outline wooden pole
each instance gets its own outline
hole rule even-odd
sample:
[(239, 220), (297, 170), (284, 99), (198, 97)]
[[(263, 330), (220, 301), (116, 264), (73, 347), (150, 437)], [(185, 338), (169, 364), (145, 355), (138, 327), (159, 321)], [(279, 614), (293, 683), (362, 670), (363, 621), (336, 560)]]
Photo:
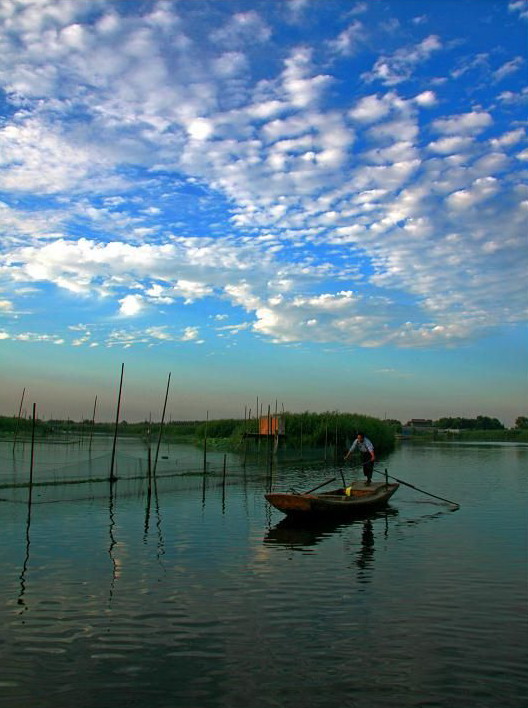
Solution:
[(273, 453), (276, 454), (278, 449), (279, 439), (279, 427), (278, 406), (278, 402), (276, 398), (275, 407), (275, 429), (274, 436)]
[[(255, 419), (257, 423), (257, 460), (260, 460), (260, 420), (262, 416), (262, 411), (259, 411), (258, 396), (257, 397), (257, 406), (255, 410)], [(262, 408), (262, 403), (260, 407)]]
[(247, 406), (246, 404), (244, 411), (244, 453), (243, 464), (244, 468), (246, 466), (247, 456)]
[(13, 445), (13, 452), (15, 451), (15, 447), (17, 440), (18, 432), (21, 418), (23, 402), (26, 389), (25, 387), (24, 387), (21, 398), (19, 409), (16, 426), (15, 429)]
[(149, 424), (148, 435), (147, 462), (147, 469), (148, 483), (147, 490), (146, 509), (145, 513), (144, 536), (145, 540), (147, 537), (149, 528), (150, 510), (151, 506), (152, 486), (152, 474), (151, 457), (150, 434), (150, 426)]
[(300, 436), (300, 442), (301, 462), (301, 468), (303, 465), (303, 423), (301, 419)]
[(226, 454), (224, 454), (223, 459), (223, 470), (222, 493), (222, 512), (224, 515), (225, 511), (225, 507), (226, 489)]
[(89, 450), (91, 450), (92, 443), (94, 430), (95, 421), (95, 417), (97, 404), (97, 394), (95, 397), (93, 411), (92, 416), (90, 433), (89, 442)]
[(158, 439), (156, 450), (155, 458), (153, 470), (153, 475), (157, 474), (156, 473), (158, 458), (161, 441), (166, 409), (170, 383), (171, 373), (169, 373), (168, 378), (166, 391), (161, 421)]
[(114, 473), (115, 458), (117, 439), (118, 429), (120, 410), (122, 389), (124, 370), (124, 363), (122, 363), (120, 381), (118, 397), (117, 406), (114, 434), (112, 451), (110, 473), (110, 483), (116, 480)]
[(36, 405), (34, 402), (33, 405), (32, 422), (31, 445), (30, 470), (29, 479), (30, 488), (32, 487), (33, 481), (34, 454), (35, 429), (36, 415)]
[(267, 423), (268, 429), (268, 465), (271, 473), (272, 463), (272, 449), (273, 439), (271, 431), (271, 412), (270, 405), (268, 405)]
[(208, 414), (208, 410), (206, 413), (206, 423), (204, 435), (204, 440), (203, 461), (203, 470), (204, 478), (206, 473), (207, 459), (207, 444)]

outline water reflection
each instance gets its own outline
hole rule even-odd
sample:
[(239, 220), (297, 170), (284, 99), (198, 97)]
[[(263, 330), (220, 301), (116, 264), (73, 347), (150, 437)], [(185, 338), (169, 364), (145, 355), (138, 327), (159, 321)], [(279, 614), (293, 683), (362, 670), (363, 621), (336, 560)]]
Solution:
[(31, 525), (32, 497), (33, 485), (30, 483), (29, 488), (27, 508), (26, 527), (26, 545), (25, 556), (21, 573), (19, 577), (20, 579), (20, 591), (17, 603), (24, 609), (21, 609), (21, 613), (28, 609), (24, 597), (26, 590), (26, 577), (29, 565), (31, 539), (30, 535)]
[(385, 529), (384, 534), (388, 535), (388, 518), (398, 515), (398, 509), (388, 508), (382, 511), (367, 513), (358, 518), (357, 516), (352, 520), (348, 520), (332, 518), (322, 518), (308, 520), (286, 517), (273, 527), (269, 529), (264, 539), (264, 543), (285, 546), (293, 550), (301, 550), (318, 544), (324, 539), (344, 528), (363, 524), (362, 537), (362, 545), (369, 554), (373, 544), (373, 531), (372, 520), (385, 519)]
[(264, 539), (264, 543), (285, 546), (293, 550), (302, 550), (307, 547), (316, 545), (324, 538), (332, 534), (343, 525), (343, 521), (338, 521), (334, 519), (319, 519), (311, 522), (285, 517), (275, 526), (269, 529)]
[(157, 559), (163, 567), (161, 560), (162, 556), (165, 555), (165, 547), (164, 540), (162, 532), (162, 519), (160, 505), (159, 500), (158, 487), (156, 477), (154, 477), (154, 498), (156, 517), (157, 543)]
[(112, 566), (112, 574), (109, 592), (109, 604), (111, 604), (118, 575), (118, 563), (114, 553), (114, 549), (116, 545), (115, 532), (114, 494), (115, 481), (114, 480), (110, 480), (109, 507), (109, 539), (110, 539), (108, 551)]
[(361, 544), (361, 548), (357, 555), (357, 559), (356, 562), (358, 567), (362, 570), (368, 569), (372, 561), (374, 553), (374, 535), (372, 521), (368, 518), (363, 524)]

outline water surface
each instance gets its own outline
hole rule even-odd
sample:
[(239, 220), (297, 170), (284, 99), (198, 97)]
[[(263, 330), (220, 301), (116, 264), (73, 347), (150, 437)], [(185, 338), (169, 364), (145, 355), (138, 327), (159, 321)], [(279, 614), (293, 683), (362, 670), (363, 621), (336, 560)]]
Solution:
[[(407, 706), (518, 708), (527, 704), (527, 632), (526, 516), (528, 447), (516, 445), (404, 444), (385, 462), (390, 474), (461, 504), (459, 510), (402, 485), (387, 510), (361, 520), (292, 527), (262, 497), (268, 488), (305, 490), (341, 471), (328, 464), (296, 460), (279, 462), (270, 480), (266, 454), (242, 467), (238, 455), (228, 455), (223, 475), (223, 452), (208, 455), (208, 474), (204, 479), (202, 453), (188, 446), (161, 448), (156, 483), (148, 486), (145, 451), (135, 442), (120, 443), (118, 483), (97, 482), (108, 471), (108, 442), (99, 441), (89, 455), (86, 446), (41, 446), (36, 450), (35, 480), (57, 482), (52, 486), (34, 486), (28, 507), (29, 488), (17, 485), (27, 479), (28, 451), (18, 451), (14, 467), (9, 444), (0, 444), (0, 516), (3, 532), (0, 542), (0, 704), (10, 708), (190, 707)], [(91, 480), (78, 485), (62, 485), (65, 478)]]

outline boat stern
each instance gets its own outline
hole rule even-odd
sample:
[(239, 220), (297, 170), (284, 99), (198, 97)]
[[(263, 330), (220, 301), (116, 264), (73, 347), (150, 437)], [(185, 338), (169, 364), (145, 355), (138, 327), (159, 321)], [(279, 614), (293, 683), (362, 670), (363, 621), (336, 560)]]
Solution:
[(265, 494), (266, 500), (274, 507), (284, 513), (305, 512), (311, 511), (312, 507), (312, 501), (310, 496), (291, 493), (277, 493), (269, 493)]

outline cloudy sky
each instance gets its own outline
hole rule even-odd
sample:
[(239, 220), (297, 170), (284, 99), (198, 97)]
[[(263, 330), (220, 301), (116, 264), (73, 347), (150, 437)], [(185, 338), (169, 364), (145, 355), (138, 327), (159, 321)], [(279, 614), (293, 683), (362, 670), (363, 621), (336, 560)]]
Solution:
[(125, 364), (124, 418), (159, 417), (167, 375), (172, 372), (170, 414), (175, 418), (240, 416), (256, 399), (291, 410), (342, 410), (393, 418), (492, 415), (509, 424), (526, 411), (527, 211), (527, 54), (528, 0), (151, 0), (0, 0), (0, 363), (3, 381), (0, 414), (16, 412), (23, 387), (43, 416), (89, 416), (97, 394), (102, 418), (112, 418), (121, 361)]

